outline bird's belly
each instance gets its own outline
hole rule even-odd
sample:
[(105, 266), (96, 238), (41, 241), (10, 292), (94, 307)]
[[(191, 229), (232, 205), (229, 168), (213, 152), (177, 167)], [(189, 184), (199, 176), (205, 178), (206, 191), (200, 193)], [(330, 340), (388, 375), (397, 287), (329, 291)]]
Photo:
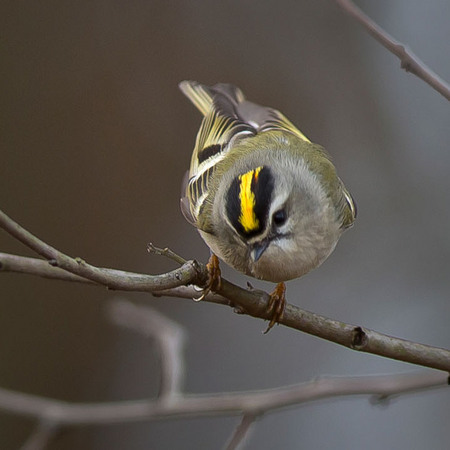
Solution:
[(318, 241), (313, 242), (309, 240), (300, 244), (298, 248), (294, 251), (286, 249), (281, 246), (270, 245), (258, 261), (255, 264), (244, 246), (234, 247), (231, 252), (229, 247), (221, 247), (216, 240), (212, 239), (210, 235), (200, 231), (200, 234), (211, 250), (214, 253), (227, 264), (235, 269), (255, 278), (275, 282), (287, 281), (293, 279), (301, 277), (315, 268), (325, 261), (335, 248), (339, 236), (329, 236)]
[(256, 278), (274, 282), (286, 281), (301, 277), (322, 264), (332, 252), (336, 245), (336, 241), (325, 248), (315, 249), (310, 249), (306, 248), (298, 251), (294, 254), (282, 253), (278, 253), (275, 255), (265, 255), (267, 258), (261, 258), (251, 269), (250, 275)]

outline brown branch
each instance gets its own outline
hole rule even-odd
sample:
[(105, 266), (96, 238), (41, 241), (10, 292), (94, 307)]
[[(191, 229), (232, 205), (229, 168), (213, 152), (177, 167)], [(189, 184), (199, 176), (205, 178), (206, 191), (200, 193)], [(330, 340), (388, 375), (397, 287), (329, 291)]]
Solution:
[[(334, 342), (348, 348), (394, 359), (450, 372), (450, 350), (426, 345), (382, 334), (369, 329), (338, 321), (305, 310), (291, 304), (287, 304), (284, 314), (279, 324)], [(268, 294), (258, 290), (245, 290), (223, 279), (222, 288), (219, 293), (208, 295), (204, 301), (226, 305), (235, 306), (238, 312), (247, 314), (257, 318), (270, 319), (270, 314), (267, 309)], [(89, 282), (82, 278), (76, 278), (48, 265), (45, 261), (0, 253), (0, 270), (7, 271), (15, 271), (64, 280)], [(163, 290), (156, 290), (150, 285), (141, 291), (153, 292), (155, 296), (166, 296), (190, 299), (198, 295), (198, 291), (192, 286), (184, 286)], [(199, 270), (204, 270), (202, 265), (198, 265)], [(133, 290), (131, 284), (128, 290)], [(26, 264), (21, 267), (22, 261)]]
[(57, 267), (52, 266), (45, 260), (34, 258), (26, 257), (0, 252), (0, 271), (6, 272), (10, 272), (34, 275), (49, 279), (55, 279), (59, 280), (100, 285), (88, 279), (71, 273)]
[(73, 258), (59, 251), (38, 238), (26, 230), (0, 210), (0, 227), (24, 244), (46, 259), (51, 266), (56, 267), (89, 280), (103, 285), (111, 289), (121, 290), (142, 291), (155, 291), (163, 289), (172, 288), (190, 283), (194, 280), (200, 283), (203, 275), (195, 261), (188, 261), (179, 268), (171, 272), (155, 276), (128, 272), (106, 268), (99, 268), (91, 265), (79, 258)]
[(415, 75), (424, 81), (448, 100), (450, 100), (450, 85), (442, 79), (422, 62), (415, 54), (404, 45), (391, 36), (368, 16), (350, 0), (335, 0), (340, 7), (364, 26), (369, 33), (388, 50), (400, 59), (402, 69)]
[[(83, 283), (98, 286), (104, 286), (104, 285), (66, 271), (66, 270), (50, 265), (47, 261), (40, 259), (27, 257), (0, 252), (0, 272), (7, 272), (33, 275), (48, 279)], [(151, 282), (146, 285), (142, 285), (140, 289), (134, 289), (131, 283), (128, 289), (122, 289), (116, 286), (114, 290), (136, 291), (149, 292), (154, 294), (154, 296), (172, 296), (182, 298), (191, 299), (199, 295), (199, 290), (191, 286), (178, 286), (175, 290), (167, 289), (156, 290)], [(216, 303), (231, 306), (231, 301), (218, 294), (210, 293), (206, 301), (212, 303)], [(104, 270), (117, 277), (130, 273), (118, 270), (99, 268), (100, 270)], [(197, 270), (201, 271), (203, 266), (197, 263)], [(155, 254), (163, 255), (163, 253), (154, 251)], [(146, 274), (141, 276), (147, 277)]]
[[(283, 316), (278, 323), (359, 351), (375, 354), (397, 360), (407, 362), (450, 372), (450, 351), (442, 348), (434, 347), (382, 334), (372, 330), (334, 320), (302, 309), (292, 304), (287, 304)], [(157, 295), (193, 298), (197, 292), (192, 287), (180, 286), (182, 284), (202, 284), (207, 278), (205, 267), (195, 262), (187, 262), (177, 270), (157, 276), (137, 274), (91, 266), (85, 263), (81, 265), (74, 259), (60, 252), (34, 236), (0, 211), (0, 226), (41, 255), (58, 261), (57, 266), (70, 272), (111, 288), (129, 290), (152, 292)], [(251, 289), (246, 291), (222, 278), (221, 288), (216, 294), (208, 295), (206, 301), (234, 306), (238, 312), (267, 320), (271, 318), (271, 314), (267, 307), (270, 296), (265, 292)], [(0, 267), (11, 267), (11, 257), (3, 264), (0, 256)], [(37, 273), (38, 263), (32, 262), (33, 274)], [(61, 275), (61, 271), (55, 271), (55, 279)], [(47, 266), (45, 273), (48, 277), (49, 271)]]
[(62, 426), (105, 424), (186, 417), (196, 417), (218, 415), (239, 415), (256, 416), (282, 408), (334, 397), (362, 395), (376, 396), (383, 399), (419, 391), (448, 385), (447, 375), (441, 372), (428, 372), (427, 373), (352, 377), (333, 377), (321, 378), (305, 383), (286, 387), (257, 391), (194, 395), (185, 394), (174, 397), (170, 402), (158, 400), (125, 401), (85, 404), (72, 403), (11, 391), (0, 387), (0, 409), (12, 413), (58, 424)]
[[(26, 257), (0, 252), (0, 272), (6, 272), (28, 274), (50, 279), (82, 283), (98, 286), (104, 286), (103, 284), (95, 282), (87, 278), (73, 274), (57, 267), (52, 266), (46, 261), (41, 259)], [(146, 285), (141, 285), (139, 289), (133, 289), (133, 285), (131, 282), (127, 289), (122, 289), (116, 286), (113, 290), (136, 291), (147, 292), (152, 293), (156, 296), (170, 296), (173, 291), (166, 289), (157, 290), (151, 282)], [(187, 298), (191, 299), (199, 295), (199, 290), (194, 288), (192, 286), (178, 286), (174, 292), (174, 296), (180, 298)], [(217, 294), (212, 293), (208, 295), (208, 302), (228, 305), (232, 305), (229, 300)], [(128, 272), (112, 269), (98, 268), (104, 270), (116, 277), (129, 274)], [(196, 269), (201, 272), (204, 267), (200, 264), (196, 263)], [(149, 275), (141, 275), (146, 277)]]

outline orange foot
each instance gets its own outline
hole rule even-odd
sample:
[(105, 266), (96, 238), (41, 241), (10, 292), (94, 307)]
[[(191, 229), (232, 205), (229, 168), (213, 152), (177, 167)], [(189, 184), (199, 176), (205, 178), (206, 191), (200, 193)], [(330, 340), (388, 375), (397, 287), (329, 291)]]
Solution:
[(221, 272), (219, 264), (219, 259), (213, 252), (206, 266), (208, 273), (208, 282), (203, 291), (202, 295), (198, 298), (194, 298), (195, 301), (200, 301), (204, 299), (211, 291), (218, 291), (221, 287)]
[(286, 288), (284, 282), (279, 282), (274, 291), (270, 294), (270, 298), (268, 303), (267, 310), (272, 316), (268, 326), (264, 333), (267, 334), (275, 324), (279, 322), (283, 315), (286, 303), (285, 294)]

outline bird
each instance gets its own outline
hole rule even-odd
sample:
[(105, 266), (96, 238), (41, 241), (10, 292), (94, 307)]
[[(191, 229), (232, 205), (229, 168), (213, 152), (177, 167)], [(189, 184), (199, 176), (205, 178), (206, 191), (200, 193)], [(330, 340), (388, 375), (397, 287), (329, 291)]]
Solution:
[(328, 153), (322, 146), (312, 142), (278, 110), (247, 101), (242, 91), (232, 84), (220, 83), (210, 86), (194, 81), (181, 81), (179, 88), (203, 116), (196, 138), (189, 169), (184, 178), (180, 203), (182, 213), (188, 222), (196, 228), (211, 251), (211, 256), (207, 265), (209, 280), (199, 301), (211, 291), (219, 290), (221, 285), (220, 259), (233, 268), (254, 278), (277, 283), (267, 306), (272, 316), (266, 333), (281, 319), (285, 306), (285, 282), (303, 276), (321, 264), (331, 254), (343, 232), (353, 225), (357, 214), (355, 202), (339, 177)]

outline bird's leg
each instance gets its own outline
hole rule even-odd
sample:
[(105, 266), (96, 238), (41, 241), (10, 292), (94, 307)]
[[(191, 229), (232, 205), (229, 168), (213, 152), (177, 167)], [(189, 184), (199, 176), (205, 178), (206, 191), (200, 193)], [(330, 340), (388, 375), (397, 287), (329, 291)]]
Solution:
[(263, 334), (267, 334), (275, 324), (279, 322), (283, 315), (286, 303), (285, 294), (286, 288), (284, 282), (279, 282), (274, 291), (270, 295), (268, 304), (267, 309), (272, 315), (271, 319), (267, 328)]
[(210, 258), (206, 266), (208, 273), (208, 282), (203, 290), (202, 295), (198, 298), (194, 298), (195, 301), (200, 301), (204, 299), (211, 291), (218, 291), (221, 287), (221, 272), (219, 264), (219, 260), (217, 256), (212, 252)]

